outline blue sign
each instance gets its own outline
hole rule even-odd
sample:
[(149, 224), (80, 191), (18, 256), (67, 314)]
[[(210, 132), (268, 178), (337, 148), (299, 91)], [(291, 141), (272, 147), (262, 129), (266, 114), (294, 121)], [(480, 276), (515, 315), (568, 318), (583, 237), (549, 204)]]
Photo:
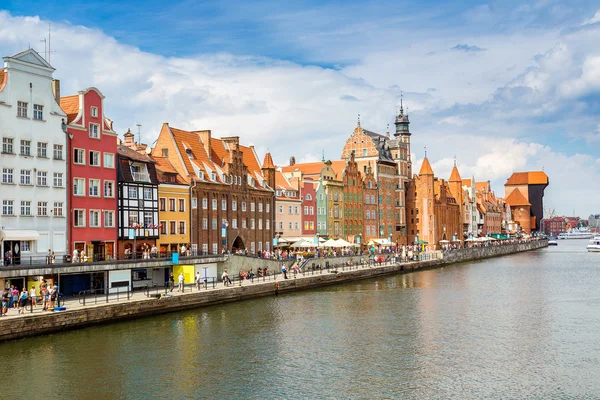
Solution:
[(222, 232), (221, 236), (224, 237), (226, 237), (226, 229), (224, 228), (222, 228)]
[(356, 238), (357, 245), (358, 244), (362, 243), (361, 242), (361, 237), (360, 236)]
[(272, 243), (273, 241), (273, 246), (277, 246), (278, 242), (278, 239), (277, 238), (273, 238)]
[(129, 229), (128, 239), (133, 240), (135, 237), (135, 230), (133, 229)]
[(316, 245), (318, 245), (318, 237), (314, 237), (316, 238), (313, 238), (313, 243)]
[(179, 253), (177, 252), (173, 252), (172, 255), (172, 263), (174, 264), (178, 264), (179, 257)]

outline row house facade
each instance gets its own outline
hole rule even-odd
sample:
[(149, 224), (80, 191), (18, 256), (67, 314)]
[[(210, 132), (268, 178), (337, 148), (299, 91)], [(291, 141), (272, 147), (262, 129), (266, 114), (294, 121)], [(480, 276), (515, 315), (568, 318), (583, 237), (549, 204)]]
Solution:
[(69, 202), (69, 235), (71, 242), (69, 253), (77, 252), (97, 261), (109, 259), (116, 256), (117, 248), (117, 190), (116, 155), (117, 133), (113, 130), (112, 121), (104, 115), (104, 96), (97, 88), (89, 88), (74, 95), (60, 98), (60, 105), (67, 115), (68, 148)]
[(32, 48), (9, 57), (4, 57), (4, 68), (0, 69), (0, 135), (2, 139), (2, 147), (0, 155), (0, 170), (2, 174), (0, 185), (0, 245), (2, 262), (7, 251), (12, 253), (12, 263), (19, 263), (26, 258), (43, 258), (49, 250), (55, 251), (57, 261), (67, 250), (68, 235), (66, 214), (68, 198), (66, 150), (66, 115), (60, 107), (55, 94), (58, 83), (53, 77), (54, 68), (49, 64)]
[(291, 184), (289, 180), (277, 169), (275, 181), (275, 206), (276, 210), (275, 214), (276, 228), (277, 226), (276, 235), (284, 237), (298, 237), (302, 235), (302, 201), (300, 198), (299, 190)]
[(307, 236), (313, 236), (317, 234), (317, 203), (316, 184), (312, 178), (306, 178), (305, 182), (295, 177), (295, 180), (300, 188), (300, 192), (302, 203), (302, 235)]
[(179, 252), (183, 246), (187, 249), (190, 245), (190, 187), (174, 168), (168, 159), (163, 157), (155, 156), (151, 158), (154, 159), (158, 182), (158, 204), (160, 232), (156, 242), (157, 250), (163, 256), (175, 252)]
[(363, 198), (364, 194), (363, 185), (363, 178), (355, 159), (354, 153), (351, 154), (342, 173), (343, 191), (343, 198), (344, 202), (343, 209), (343, 223), (344, 239), (351, 243), (355, 242), (360, 243), (362, 239), (363, 231)]
[(364, 217), (362, 243), (369, 243), (371, 240), (379, 238), (377, 217), (378, 219), (378, 207), (377, 200), (378, 192), (377, 183), (371, 165), (369, 164), (366, 169), (363, 184), (363, 193), (364, 203), (363, 207)]
[(128, 146), (132, 138), (126, 137), (126, 142), (117, 145), (117, 187), (118, 209), (118, 254), (129, 254), (138, 258), (142, 258), (145, 251), (150, 251), (152, 247), (156, 245), (160, 230), (158, 187), (159, 183), (154, 162), (148, 155), (139, 153)]
[(239, 137), (213, 138), (210, 130), (186, 131), (174, 128), (165, 123), (161, 129), (156, 145), (152, 150), (152, 155), (167, 158), (178, 173), (191, 186), (191, 198), (190, 235), (192, 251), (197, 251), (205, 254), (226, 251), (246, 251), (251, 254), (266, 250), (271, 250), (275, 230), (275, 167), (268, 152), (262, 166), (253, 146), (244, 146), (240, 144)]

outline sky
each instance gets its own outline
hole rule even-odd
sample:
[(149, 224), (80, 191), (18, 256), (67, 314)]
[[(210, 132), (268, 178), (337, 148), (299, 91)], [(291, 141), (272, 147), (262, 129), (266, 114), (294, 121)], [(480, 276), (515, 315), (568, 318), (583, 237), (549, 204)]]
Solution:
[(95, 86), (105, 95), (105, 111), (120, 134), (141, 124), (142, 142), (153, 143), (164, 121), (177, 128), (195, 130), (210, 129), (216, 137), (239, 135), (243, 144), (254, 144), (261, 159), (270, 150), (277, 165), (286, 165), (292, 155), (299, 162), (340, 158), (343, 145), (356, 126), (359, 112), (362, 127), (383, 134), (392, 125), (401, 96), (411, 118), (413, 171), (418, 171), (426, 150), (436, 176), (448, 179), (455, 157), (461, 176), (491, 183), (498, 196), (504, 196), (503, 184), (513, 171), (544, 170), (551, 179), (544, 198), (545, 207), (561, 215), (587, 215), (600, 212), (600, 119), (600, 4), (596, 1), (418, 1), (236, 1), (79, 1), (5, 0), (0, 4), (0, 55), (8, 56), (31, 46), (43, 55), (49, 26), (52, 34), (50, 60), (64, 96)]

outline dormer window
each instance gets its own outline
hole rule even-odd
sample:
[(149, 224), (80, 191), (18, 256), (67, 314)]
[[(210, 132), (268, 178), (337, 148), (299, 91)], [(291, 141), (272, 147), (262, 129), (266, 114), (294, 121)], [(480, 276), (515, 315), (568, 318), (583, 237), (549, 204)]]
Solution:
[(192, 149), (188, 148), (185, 149), (186, 153), (190, 159), (194, 159), (194, 157), (192, 153)]
[(211, 174), (211, 180), (216, 181), (216, 174), (217, 173), (213, 172)]
[(92, 106), (90, 110), (90, 113), (91, 117), (96, 118), (98, 117), (98, 108)]

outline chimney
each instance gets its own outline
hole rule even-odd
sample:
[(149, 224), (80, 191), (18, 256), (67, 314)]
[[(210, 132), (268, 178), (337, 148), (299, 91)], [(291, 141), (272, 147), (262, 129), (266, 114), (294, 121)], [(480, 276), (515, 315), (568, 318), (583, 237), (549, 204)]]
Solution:
[(60, 80), (54, 79), (52, 81), (52, 88), (55, 100), (59, 105), (60, 103)]
[(191, 132), (197, 134), (200, 138), (209, 159), (212, 161), (211, 152), (211, 132), (210, 130), (207, 130), (203, 131), (193, 131)]
[(291, 158), (290, 156), (289, 165), (290, 166), (294, 166), (296, 163), (295, 157), (293, 155)]

